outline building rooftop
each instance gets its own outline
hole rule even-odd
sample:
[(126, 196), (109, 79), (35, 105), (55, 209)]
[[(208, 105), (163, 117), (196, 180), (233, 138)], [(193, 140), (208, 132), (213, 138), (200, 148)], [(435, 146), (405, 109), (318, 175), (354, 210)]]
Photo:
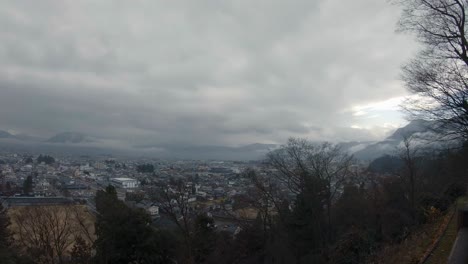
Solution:
[(120, 178), (113, 178), (110, 180), (123, 181), (133, 181), (136, 179), (122, 177)]

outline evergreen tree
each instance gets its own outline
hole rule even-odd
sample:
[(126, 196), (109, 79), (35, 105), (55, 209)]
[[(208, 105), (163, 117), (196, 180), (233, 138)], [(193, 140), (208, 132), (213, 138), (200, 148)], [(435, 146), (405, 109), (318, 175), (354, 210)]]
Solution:
[(33, 187), (32, 176), (28, 176), (24, 182), (23, 185), (23, 192), (26, 194), (28, 194), (32, 192), (33, 191)]
[(214, 220), (210, 217), (204, 214), (199, 214), (195, 220), (194, 225), (194, 237), (193, 241), (194, 249), (194, 256), (196, 263), (204, 263), (209, 255), (213, 250), (215, 246), (216, 239), (215, 226)]
[(24, 162), (27, 164), (33, 163), (33, 160), (31, 156), (27, 156), (29, 157), (25, 158)]
[(170, 238), (150, 226), (151, 220), (147, 213), (140, 209), (133, 209), (126, 206), (122, 201), (118, 200), (116, 191), (114, 187), (108, 186), (105, 191), (98, 191), (96, 195), (96, 206), (98, 213), (96, 224), (96, 231), (97, 239), (94, 246), (96, 250), (95, 261), (98, 263), (167, 263), (171, 256), (171, 248)]
[(55, 161), (55, 160), (52, 156), (46, 155), (39, 155), (38, 159), (37, 157), (37, 162), (40, 163), (44, 162), (45, 164), (49, 165), (54, 163)]
[(137, 166), (137, 172), (144, 173), (153, 173), (154, 171), (154, 165), (150, 164), (142, 164)]
[(329, 233), (328, 226), (325, 220), (324, 206), (325, 196), (325, 182), (317, 179), (310, 179), (310, 182), (307, 182), (303, 192), (297, 195), (293, 209), (287, 216), (287, 227), (290, 244), (297, 259), (300, 259), (315, 252), (319, 251), (326, 245), (327, 237)]

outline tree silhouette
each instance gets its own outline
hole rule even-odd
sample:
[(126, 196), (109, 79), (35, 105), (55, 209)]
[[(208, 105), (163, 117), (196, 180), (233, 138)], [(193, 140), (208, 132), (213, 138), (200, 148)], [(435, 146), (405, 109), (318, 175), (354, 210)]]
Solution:
[(94, 259), (96, 263), (170, 263), (171, 257), (171, 240), (150, 226), (151, 220), (147, 213), (140, 209), (133, 209), (126, 206), (122, 201), (118, 200), (116, 191), (113, 186), (108, 186), (105, 191), (98, 191), (95, 198), (98, 215), (95, 227), (97, 238), (94, 245), (96, 250), (96, 254)]
[(11, 234), (9, 230), (10, 221), (6, 210), (0, 202), (0, 258), (2, 261), (2, 263), (7, 263), (7, 264), (11, 263), (13, 264), (13, 257), (11, 253)]
[(468, 139), (468, 49), (466, 11), (468, 5), (466, 1), (456, 0), (395, 0), (403, 6), (403, 14), (400, 21), (400, 29), (415, 34), (423, 49), (416, 57), (403, 68), (403, 78), (409, 91), (415, 95), (405, 103), (405, 107), (411, 118), (437, 121), (437, 128), (443, 130), (446, 134)]
[(27, 177), (23, 184), (23, 192), (26, 194), (32, 193), (33, 189), (33, 187), (32, 176), (30, 175), (31, 176), (27, 176)]

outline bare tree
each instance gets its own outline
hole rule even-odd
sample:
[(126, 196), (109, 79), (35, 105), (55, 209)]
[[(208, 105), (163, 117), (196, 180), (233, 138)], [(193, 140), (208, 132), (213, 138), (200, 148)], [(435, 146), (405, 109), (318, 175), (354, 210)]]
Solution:
[(466, 24), (466, 9), (468, 5), (468, 1), (464, 0), (393, 0), (403, 6), (403, 14), (400, 21), (400, 29), (415, 34), (418, 41), (425, 47), (416, 57), (403, 68), (403, 79), (408, 90), (415, 95), (406, 101), (404, 106), (411, 118), (437, 121), (438, 128), (442, 128), (446, 135), (451, 135), (467, 139), (468, 133), (468, 47)]
[(96, 238), (94, 227), (95, 219), (91, 219), (91, 214), (88, 214), (87, 207), (83, 206), (70, 206), (69, 208), (71, 212), (73, 220), (75, 233), (76, 235), (81, 237), (84, 243), (90, 246), (92, 245)]
[(274, 216), (278, 216), (280, 221), (284, 222), (284, 217), (282, 213), (282, 207), (285, 201), (287, 201), (287, 194), (269, 175), (260, 175), (252, 169), (249, 169), (243, 173), (252, 181), (254, 188), (248, 192), (248, 197), (250, 198), (250, 202), (253, 207), (257, 209), (258, 213), (257, 217), (261, 219), (264, 243), (266, 240), (267, 230), (271, 230)]
[(191, 207), (189, 202), (189, 198), (192, 188), (186, 184), (183, 180), (178, 180), (172, 185), (167, 185), (157, 190), (151, 194), (153, 200), (159, 204), (159, 208), (163, 215), (169, 217), (176, 225), (183, 237), (187, 263), (194, 263), (193, 244), (193, 234), (192, 225), (193, 215), (191, 215)]
[(416, 215), (416, 187), (418, 183), (417, 180), (417, 175), (418, 171), (417, 166), (417, 154), (418, 150), (412, 142), (412, 138), (408, 137), (404, 137), (403, 146), (400, 151), (400, 157), (403, 161), (404, 165), (403, 175), (402, 175), (407, 184), (408, 192), (411, 208), (411, 216), (413, 221), (415, 221)]
[[(16, 208), (12, 212), (11, 216), (12, 224), (12, 230), (14, 234), (15, 242), (23, 249), (25, 253), (36, 258), (37, 263), (64, 263), (74, 243), (77, 236), (85, 237), (88, 243), (92, 243), (93, 238), (90, 234), (89, 238), (86, 233), (91, 234), (89, 229), (85, 233), (83, 228), (90, 228), (89, 223), (83, 219), (84, 213), (79, 211), (72, 206), (35, 206), (33, 207), (24, 207)], [(81, 220), (83, 226), (79, 225)]]
[(331, 213), (332, 203), (336, 196), (339, 190), (341, 190), (345, 181), (349, 179), (352, 174), (350, 170), (352, 163), (352, 157), (344, 153), (337, 145), (333, 145), (329, 143), (325, 143), (320, 146), (315, 148), (315, 151), (311, 153), (309, 158), (312, 169), (313, 175), (325, 183), (326, 188), (327, 212), (327, 216), (329, 228), (331, 228)]
[[(315, 190), (321, 191), (323, 195), (326, 199), (325, 204), (327, 211), (327, 217), (329, 229), (331, 228), (331, 211), (333, 201), (345, 182), (351, 174), (350, 167), (352, 164), (352, 157), (341, 151), (339, 147), (330, 143), (314, 144), (304, 139), (299, 139), (291, 138), (286, 145), (281, 148), (268, 154), (268, 160), (271, 166), (278, 172), (274, 173), (275, 179), (285, 187), (287, 191), (296, 195), (302, 193), (310, 182), (314, 184), (320, 183), (324, 185), (324, 188)], [(276, 201), (272, 198), (271, 201)]]

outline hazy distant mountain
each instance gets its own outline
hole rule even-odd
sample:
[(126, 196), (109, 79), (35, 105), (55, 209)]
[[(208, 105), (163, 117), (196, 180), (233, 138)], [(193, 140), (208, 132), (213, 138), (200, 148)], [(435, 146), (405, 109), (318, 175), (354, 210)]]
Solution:
[(399, 171), (403, 166), (404, 165), (403, 160), (396, 156), (384, 155), (374, 160), (369, 164), (368, 169), (373, 172), (378, 173), (388, 173), (393, 174)]
[(393, 134), (382, 141), (370, 144), (359, 150), (353, 153), (356, 158), (364, 160), (372, 160), (387, 155), (395, 155), (399, 148), (403, 143), (404, 137), (411, 137), (414, 145), (423, 144), (419, 146), (427, 150), (432, 149), (437, 149), (446, 144), (457, 144), (457, 142), (446, 142), (442, 143), (436, 140), (439, 136), (435, 130), (435, 123), (433, 122), (421, 120), (410, 121), (409, 124), (396, 130)]
[(370, 144), (362, 149), (355, 152), (352, 154), (357, 158), (363, 160), (373, 160), (382, 156), (395, 154), (401, 141), (393, 140), (386, 140), (378, 142), (371, 144)]
[(401, 140), (405, 138), (405, 137), (409, 137), (417, 133), (421, 133), (430, 132), (434, 130), (434, 122), (422, 120), (416, 120), (412, 121), (407, 125), (403, 127), (397, 129), (391, 136), (386, 139), (389, 140)]
[(44, 139), (39, 137), (33, 136), (26, 134), (20, 133), (22, 134), (18, 134), (14, 135), (15, 138), (19, 140), (28, 141), (41, 141)]
[(25, 140), (27, 141), (32, 140), (38, 140), (38, 138), (30, 136), (26, 134), (12, 134), (6, 131), (2, 130), (0, 130), (0, 139), (10, 139)]
[(95, 141), (93, 140), (86, 135), (82, 133), (74, 132), (64, 132), (62, 133), (56, 134), (56, 135), (47, 140), (47, 142), (54, 143), (75, 143), (73, 144), (81, 143), (91, 142)]
[[(18, 149), (26, 151), (38, 150), (45, 151), (51, 151), (63, 153), (82, 153), (86, 154), (95, 153), (115, 153), (117, 152), (138, 155), (147, 155), (165, 158), (186, 159), (242, 160), (248, 160), (263, 159), (267, 153), (280, 147), (280, 145), (274, 144), (266, 144), (256, 143), (237, 147), (221, 146), (199, 145), (177, 145), (171, 144), (131, 146), (123, 142), (114, 141), (103, 138), (98, 140), (85, 134), (76, 132), (64, 132), (56, 135), (47, 140), (27, 135), (18, 134), (14, 135), (6, 131), (0, 130), (0, 143), (2, 148), (11, 150)], [(437, 135), (433, 128), (433, 123), (416, 119), (404, 127), (398, 129), (390, 136), (384, 140), (379, 142), (346, 142), (338, 143), (342, 150), (354, 155), (358, 159), (370, 161), (385, 155), (395, 155), (402, 143), (404, 137), (412, 137), (416, 139), (414, 143), (419, 144), (425, 140), (430, 139), (435, 139)], [(432, 149), (440, 147), (445, 143), (433, 140), (431, 144), (424, 143), (425, 147)]]
[(15, 136), (6, 131), (2, 130), (0, 130), (0, 138), (12, 138)]
[(279, 145), (273, 144), (267, 144), (256, 143), (237, 147), (221, 146), (199, 145), (198, 146), (188, 145), (166, 145), (160, 146), (161, 145), (152, 146), (154, 145), (136, 146), (137, 149), (148, 150), (152, 148), (160, 148), (165, 151), (159, 153), (159, 155), (171, 158), (192, 159), (204, 159), (227, 160), (255, 160), (264, 158), (266, 153), (279, 147)]
[(251, 144), (243, 146), (236, 148), (239, 150), (246, 151), (265, 152), (272, 150), (273, 150), (279, 147), (279, 145), (275, 144), (271, 144), (253, 143), (255, 144)]
[(357, 141), (353, 141), (351, 142), (344, 142), (338, 143), (338, 145), (341, 149), (341, 150), (346, 152), (350, 154), (353, 154), (364, 149), (375, 142), (371, 141), (365, 141), (361, 142)]

